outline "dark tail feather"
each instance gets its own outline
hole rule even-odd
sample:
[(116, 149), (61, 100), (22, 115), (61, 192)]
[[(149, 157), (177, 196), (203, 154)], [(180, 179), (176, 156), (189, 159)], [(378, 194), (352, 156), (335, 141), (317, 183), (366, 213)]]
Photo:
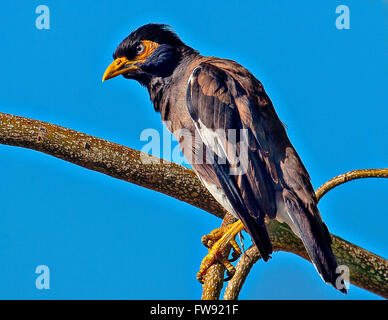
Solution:
[(325, 224), (321, 220), (319, 216), (312, 213), (306, 208), (294, 197), (290, 194), (289, 194), (283, 198), (287, 210), (294, 222), (294, 227), (298, 232), (301, 239), (312, 262), (323, 279), (326, 283), (330, 283), (336, 289), (346, 294), (347, 292), (343, 279), (337, 268), (338, 266), (331, 247), (331, 237)]
[[(249, 215), (241, 219), (244, 225), (246, 230), (250, 235), (254, 243), (258, 249), (264, 261), (268, 261), (270, 255), (273, 251), (272, 245), (266, 228), (264, 221), (260, 222), (256, 220)], [(253, 226), (252, 228), (248, 228), (247, 226)]]

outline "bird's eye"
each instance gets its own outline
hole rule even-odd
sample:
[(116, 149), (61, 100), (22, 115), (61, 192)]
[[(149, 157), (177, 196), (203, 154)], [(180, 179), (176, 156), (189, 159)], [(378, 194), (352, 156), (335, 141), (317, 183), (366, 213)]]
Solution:
[(139, 54), (143, 53), (145, 49), (145, 45), (143, 43), (139, 43), (141, 44), (137, 45), (136, 50), (137, 54)]

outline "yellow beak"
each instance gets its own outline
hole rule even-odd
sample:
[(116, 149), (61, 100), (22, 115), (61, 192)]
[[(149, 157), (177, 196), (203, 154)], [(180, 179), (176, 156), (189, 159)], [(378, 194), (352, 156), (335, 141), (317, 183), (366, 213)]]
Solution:
[(102, 83), (106, 80), (110, 79), (127, 72), (133, 70), (137, 70), (141, 69), (135, 65), (140, 62), (142, 62), (137, 60), (131, 61), (124, 57), (120, 57), (116, 59), (108, 66), (102, 78)]

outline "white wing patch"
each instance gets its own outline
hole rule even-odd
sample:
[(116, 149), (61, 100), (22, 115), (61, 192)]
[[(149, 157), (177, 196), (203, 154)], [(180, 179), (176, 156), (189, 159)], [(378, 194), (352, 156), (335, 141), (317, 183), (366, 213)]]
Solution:
[(239, 218), (236, 213), (224, 192), (223, 189), (215, 184), (208, 182), (203, 179), (197, 174), (197, 175), (207, 189), (212, 195), (216, 200), (216, 201), (220, 203), (223, 208), (224, 208), (237, 219), (239, 219)]
[(286, 208), (281, 192), (277, 192), (276, 195), (276, 205), (277, 209), (276, 216), (276, 220), (280, 222), (281, 223), (285, 223), (290, 227), (294, 234), (300, 238), (301, 239), (298, 229), (296, 226), (294, 221)]
[(225, 159), (227, 156), (227, 154), (222, 141), (221, 136), (225, 138), (225, 134), (223, 129), (213, 130), (208, 128), (202, 123), (201, 119), (198, 119), (198, 122), (194, 122), (196, 128), (202, 140), (208, 148), (212, 151), (220, 158)]

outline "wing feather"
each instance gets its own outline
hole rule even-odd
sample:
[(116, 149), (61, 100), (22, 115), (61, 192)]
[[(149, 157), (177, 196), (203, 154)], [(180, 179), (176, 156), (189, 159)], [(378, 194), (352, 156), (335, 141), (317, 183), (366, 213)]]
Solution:
[[(253, 132), (243, 124), (235, 101), (236, 97), (244, 95), (244, 91), (234, 79), (225, 72), (220, 69), (208, 64), (202, 64), (193, 71), (189, 81), (187, 95), (187, 106), (197, 130), (206, 146), (213, 154), (214, 161), (213, 165), (216, 175), (236, 213), (243, 222), (264, 259), (267, 260), (272, 252), (272, 248), (264, 222), (265, 215), (274, 216), (276, 211), (275, 200), (275, 194), (272, 183), (268, 183), (269, 177), (265, 162), (257, 156), (259, 145), (255, 142), (249, 147), (249, 138), (254, 138)], [(247, 174), (231, 174), (234, 169), (238, 169)]]
[[(330, 235), (320, 216), (314, 191), (307, 171), (288, 138), (286, 132), (260, 82), (245, 69), (233, 61), (213, 58), (195, 68), (189, 79), (186, 100), (189, 113), (201, 138), (215, 161), (212, 165), (218, 180), (236, 214), (242, 221), (264, 259), (267, 260), (272, 252), (272, 248), (264, 222), (266, 216), (273, 218), (283, 216), (292, 229), (302, 240), (312, 261), (324, 280), (335, 286), (337, 277), (336, 272), (337, 264), (330, 245)], [(239, 166), (245, 169), (239, 174), (231, 174), (231, 170)], [(228, 134), (229, 129), (239, 131), (233, 140)], [(241, 145), (246, 145), (247, 153), (242, 152)], [(235, 151), (230, 154), (228, 150)], [(341, 289), (344, 293), (347, 289)]]

